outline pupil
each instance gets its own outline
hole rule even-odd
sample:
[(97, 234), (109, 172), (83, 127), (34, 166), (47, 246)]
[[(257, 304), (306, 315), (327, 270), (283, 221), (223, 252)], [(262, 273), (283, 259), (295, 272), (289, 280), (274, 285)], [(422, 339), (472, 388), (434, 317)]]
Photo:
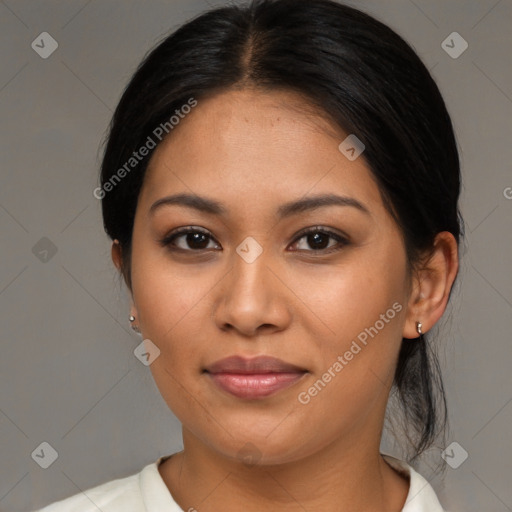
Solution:
[(187, 242), (191, 248), (196, 248), (200, 249), (205, 248), (201, 246), (201, 240), (203, 243), (203, 245), (206, 238), (205, 234), (197, 233), (190, 234), (190, 232), (187, 236)]
[[(321, 249), (326, 248), (328, 244), (324, 243), (322, 245), (321, 241), (323, 237), (325, 243), (327, 241), (329, 237), (324, 235), (324, 234), (319, 233), (315, 233), (308, 236), (308, 242), (312, 247)], [(320, 239), (320, 244), (319, 242)]]

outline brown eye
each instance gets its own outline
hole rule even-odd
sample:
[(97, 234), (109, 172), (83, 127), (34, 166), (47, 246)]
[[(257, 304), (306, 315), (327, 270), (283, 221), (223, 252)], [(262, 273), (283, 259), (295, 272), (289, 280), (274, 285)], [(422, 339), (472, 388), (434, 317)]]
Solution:
[(168, 247), (172, 250), (176, 249), (177, 250), (196, 252), (203, 250), (211, 249), (213, 247), (208, 247), (209, 242), (214, 240), (208, 232), (198, 228), (187, 227), (185, 228), (181, 228), (167, 236), (160, 242), (162, 246)]
[[(322, 228), (317, 227), (311, 228), (303, 232), (296, 240), (294, 244), (298, 244), (303, 239), (306, 241), (297, 250), (311, 252), (319, 252), (330, 253), (341, 249), (340, 245), (344, 246), (349, 243), (347, 238)], [(326, 250), (331, 248), (334, 247), (334, 250)], [(335, 243), (329, 243), (330, 239)]]

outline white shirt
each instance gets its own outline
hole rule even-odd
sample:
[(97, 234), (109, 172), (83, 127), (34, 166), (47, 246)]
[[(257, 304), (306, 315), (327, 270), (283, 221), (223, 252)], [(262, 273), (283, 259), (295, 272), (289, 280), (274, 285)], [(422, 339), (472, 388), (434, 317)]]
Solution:
[[(144, 467), (140, 472), (123, 478), (115, 479), (49, 505), (35, 512), (96, 512), (100, 511), (105, 512), (184, 512), (174, 500), (158, 470), (159, 464), (171, 456), (167, 455)], [(408, 477), (410, 482), (408, 495), (402, 512), (445, 512), (441, 506), (431, 485), (418, 473), (406, 463), (390, 456), (384, 455), (385, 460), (394, 468)]]

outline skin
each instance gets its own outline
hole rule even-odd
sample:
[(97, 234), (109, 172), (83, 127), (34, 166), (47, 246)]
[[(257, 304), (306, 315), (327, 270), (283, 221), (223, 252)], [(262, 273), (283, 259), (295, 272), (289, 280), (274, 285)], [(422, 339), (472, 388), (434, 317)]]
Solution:
[[(379, 452), (385, 409), (402, 338), (417, 338), (416, 321), (422, 321), (424, 334), (442, 317), (458, 267), (457, 245), (451, 233), (438, 233), (432, 257), (425, 267), (409, 276), (401, 231), (386, 210), (363, 155), (351, 162), (337, 148), (348, 134), (310, 110), (302, 98), (291, 92), (245, 90), (229, 91), (202, 101), (154, 152), (139, 196), (133, 231), (131, 270), (132, 311), (144, 339), (150, 339), (162, 352), (149, 367), (163, 398), (182, 424), (184, 449), (159, 466), (160, 475), (182, 510), (219, 511), (340, 511), (401, 511), (408, 492), (408, 482), (385, 462)], [(215, 361), (235, 353), (243, 356), (272, 355), (309, 371), (299, 383), (262, 400), (242, 400), (220, 390), (202, 370)], [(374, 324), (396, 302), (402, 309), (307, 405), (298, 402), (298, 394), (309, 389), (365, 329)], [(284, 203), (327, 192), (355, 198), (369, 210), (368, 214), (350, 206), (327, 206), (279, 220), (274, 212)], [(160, 198), (181, 192), (199, 194), (223, 203), (228, 212), (220, 217), (178, 205), (166, 205), (149, 214), (150, 206)], [(187, 243), (186, 235), (174, 240), (179, 252), (158, 242), (179, 227), (196, 226), (209, 232), (200, 250)], [(349, 238), (346, 245), (324, 235), (324, 249), (315, 249), (314, 240), (299, 236), (303, 229), (318, 226)], [(264, 250), (254, 262), (248, 264), (235, 250), (250, 235)], [(243, 462), (240, 450), (249, 442), (256, 465)], [(122, 271), (122, 248), (115, 242), (112, 248), (113, 262)]]

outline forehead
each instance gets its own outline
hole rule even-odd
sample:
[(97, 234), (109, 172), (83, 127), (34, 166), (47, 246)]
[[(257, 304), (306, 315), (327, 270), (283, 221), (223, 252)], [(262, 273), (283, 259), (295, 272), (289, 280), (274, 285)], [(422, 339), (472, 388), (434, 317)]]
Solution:
[(209, 196), (226, 198), (226, 203), (255, 202), (261, 205), (268, 201), (273, 203), (285, 197), (301, 197), (309, 193), (339, 192), (348, 195), (358, 195), (362, 201), (380, 201), (380, 195), (363, 157), (351, 162), (339, 151), (338, 146), (348, 135), (339, 127), (318, 113), (313, 106), (296, 93), (280, 91), (266, 92), (245, 90), (226, 92), (198, 102), (193, 111), (185, 116), (170, 134), (155, 150), (147, 170), (142, 193), (142, 202), (154, 200), (160, 196), (178, 191), (198, 193), (207, 192)]

